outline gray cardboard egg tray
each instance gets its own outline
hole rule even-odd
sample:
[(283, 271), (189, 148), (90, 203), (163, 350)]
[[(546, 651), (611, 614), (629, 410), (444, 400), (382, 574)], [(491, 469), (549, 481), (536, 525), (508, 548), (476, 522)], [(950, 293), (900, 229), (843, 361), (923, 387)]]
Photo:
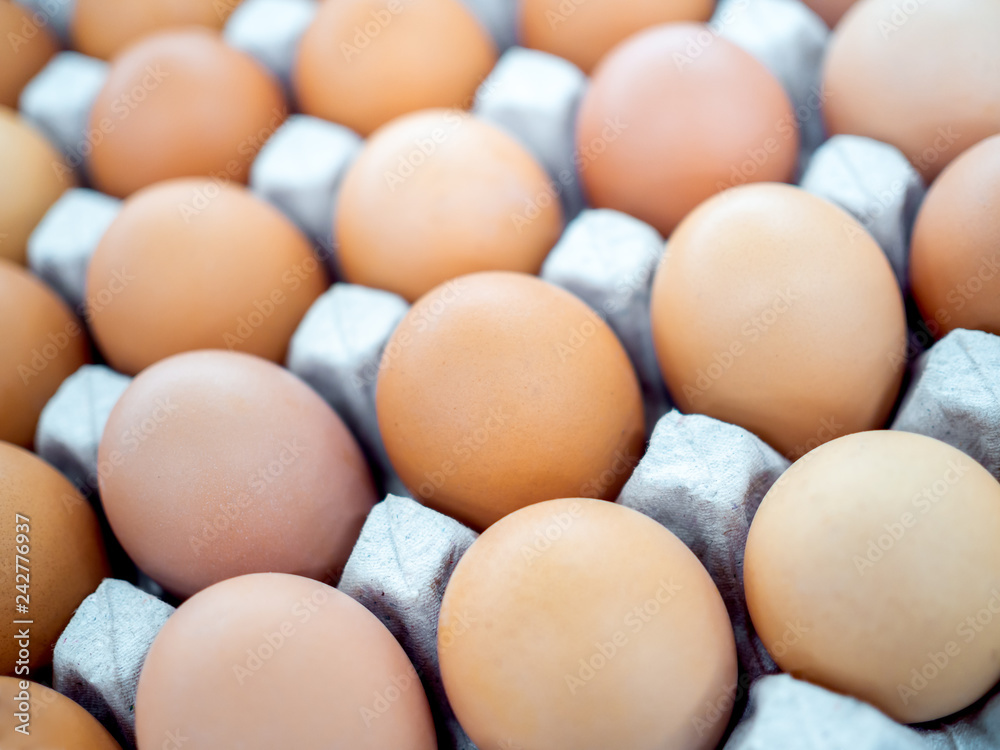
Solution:
[[(466, 0), (505, 53), (476, 96), (473, 111), (517, 137), (548, 170), (570, 223), (544, 265), (540, 276), (577, 294), (610, 324), (631, 357), (641, 383), (651, 435), (648, 450), (616, 501), (656, 519), (683, 540), (706, 566), (725, 600), (734, 628), (742, 672), (729, 700), (735, 705), (726, 750), (982, 749), (1000, 746), (1000, 698), (995, 691), (955, 718), (918, 727), (902, 726), (865, 703), (780, 674), (752, 627), (742, 592), (742, 555), (749, 525), (763, 496), (789, 462), (743, 428), (672, 410), (654, 356), (648, 316), (651, 280), (665, 247), (656, 230), (618, 211), (586, 209), (574, 159), (573, 121), (588, 80), (576, 67), (550, 55), (514, 46), (515, 21), (510, 0)], [(389, 463), (376, 426), (374, 394), (382, 350), (409, 305), (392, 293), (336, 282), (308, 311), (292, 341), (286, 365), (325, 397), (351, 428), (376, 470), (387, 498), (371, 512), (338, 587), (369, 608), (399, 639), (421, 676), (435, 716), (442, 748), (474, 748), (454, 717), (443, 690), (437, 663), (436, 626), (441, 597), (454, 566), (477, 534), (411, 499)], [(802, 129), (799, 184), (848, 210), (878, 240), (905, 291), (909, 233), (926, 188), (897, 149), (865, 138), (840, 135), (825, 142), (821, 118), (820, 65), (829, 31), (799, 0), (722, 0), (710, 25), (713, 35), (726, 37), (756, 55), (787, 88)], [(85, 706), (128, 748), (134, 747), (134, 702), (138, 676), (150, 644), (174, 608), (159, 597), (163, 590), (140, 574), (138, 585), (108, 578), (81, 606), (55, 646), (54, 687)], [(913, 332), (908, 386), (891, 428), (931, 435), (963, 450), (1000, 478), (1000, 338), (981, 332), (955, 331), (929, 349), (930, 340)], [(363, 141), (344, 127), (303, 115), (293, 115), (261, 151), (251, 170), (251, 188), (287, 214), (316, 243), (317, 251), (337, 270), (331, 227), (339, 185)], [(131, 379), (100, 365), (85, 366), (64, 383), (42, 414), (36, 440), (38, 452), (90, 495), (97, 489), (97, 446), (111, 410)], [(81, 309), (88, 258), (121, 205), (117, 200), (83, 188), (65, 193), (37, 228), (29, 243), (29, 265), (74, 307)], [(75, 165), (84, 163), (87, 111), (106, 74), (106, 63), (63, 51), (38, 75), (21, 96), (22, 113), (37, 124)], [(314, 0), (246, 0), (229, 20), (224, 37), (271, 69), (287, 88), (296, 46), (315, 9)], [(21, 0), (51, 18), (52, 27), (64, 37), (73, 0)], [(701, 721), (718, 722), (729, 705), (706, 705)]]

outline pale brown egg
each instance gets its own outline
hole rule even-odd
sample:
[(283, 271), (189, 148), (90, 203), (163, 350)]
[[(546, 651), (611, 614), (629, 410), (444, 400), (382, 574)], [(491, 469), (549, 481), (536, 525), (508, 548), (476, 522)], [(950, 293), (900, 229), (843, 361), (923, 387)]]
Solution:
[(369, 469), (357, 443), (334, 411), (309, 387), (285, 369), (262, 359), (234, 352), (204, 351), (173, 356), (145, 370), (133, 381), (112, 412), (100, 444), (98, 473), (103, 506), (117, 538), (138, 566), (169, 591), (183, 598), (226, 578), (253, 572), (286, 572), (336, 582), (376, 497)]
[(80, 705), (52, 689), (31, 681), (12, 677), (0, 677), (0, 702), (7, 710), (0, 728), (0, 740), (5, 750), (121, 750), (119, 745), (102, 725)]
[[(0, 610), (0, 674), (24, 676), (51, 663), (55, 642), (82, 601), (97, 588), (109, 570), (98, 520), (91, 506), (62, 474), (29, 451), (0, 441), (0, 510), (7, 529), (0, 539), (0, 582), (6, 595)], [(9, 725), (9, 712), (3, 719)]]
[(422, 683), (403, 649), (380, 621), (360, 604), (334, 588), (303, 577), (278, 574), (256, 574), (233, 578), (208, 588), (181, 605), (160, 631), (142, 668), (136, 700), (136, 730), (139, 749), (158, 749), (170, 732), (184, 736), (183, 750), (218, 750), (222, 748), (319, 750), (346, 749), (436, 750), (435, 729)]
[(63, 158), (39, 132), (16, 112), (0, 104), (0, 258), (25, 264), (28, 238), (48, 210), (64, 192), (75, 184), (74, 174)]
[(780, 83), (761, 63), (735, 44), (717, 36), (704, 24), (665, 24), (636, 34), (603, 59), (581, 104), (577, 134), (577, 165), (592, 206), (620, 210), (655, 226), (665, 237), (698, 203), (731, 186), (760, 181), (786, 181), (792, 178), (798, 156), (798, 125), (789, 100)]
[(923, 722), (946, 716), (975, 702), (1000, 680), (1000, 546), (1000, 486), (984, 468), (963, 453), (935, 439), (903, 432), (870, 432), (843, 437), (818, 448), (795, 463), (767, 493), (751, 525), (745, 553), (745, 590), (752, 620), (761, 639), (780, 667), (793, 675), (867, 701), (900, 722)]
[(689, 21), (707, 21), (713, 13), (715, 0), (595, 0), (519, 0), (519, 25), (521, 44), (560, 56), (574, 63), (585, 72), (590, 73), (604, 55), (616, 45), (635, 33), (652, 26), (670, 22)]
[(251, 57), (225, 44), (218, 33), (203, 28), (158, 32), (129, 47), (113, 61), (109, 74), (91, 110), (87, 143), (91, 151), (88, 168), (98, 189), (120, 198), (153, 183), (175, 177), (208, 176), (221, 185), (246, 182), (252, 162), (263, 145), (285, 120), (288, 110), (278, 81)]
[(221, 31), (229, 16), (243, 0), (145, 0), (138, 2), (131, 0), (75, 0), (70, 29), (73, 48), (91, 56), (110, 60), (129, 45), (154, 32), (178, 27), (199, 26)]
[(858, 1), (856, 0), (803, 0), (804, 3), (825, 21), (830, 28), (834, 28), (847, 11)]
[(89, 361), (89, 345), (83, 325), (58, 296), (43, 283), (20, 266), (0, 258), (0, 440), (31, 448), (39, 416), (43, 408), (65, 379)]
[(395, 331), (384, 351), (376, 391), (378, 423), (392, 465), (416, 499), (477, 529), (485, 528), (510, 512), (536, 502), (570, 496), (615, 499), (644, 450), (644, 419), (640, 390), (631, 362), (612, 330), (592, 309), (568, 292), (529, 275), (506, 272), (485, 272), (457, 278), (435, 289), (419, 300)]
[(373, 134), (345, 178), (338, 205), (336, 231), (339, 261), (347, 281), (392, 291), (412, 301), (449, 279), (476, 271), (503, 270), (537, 273), (562, 230), (560, 200), (544, 170), (519, 142), (491, 125), (457, 110), (431, 110), (399, 118)]
[[(59, 46), (47, 25), (47, 17), (41, 13), (33, 13), (23, 6), (9, 0), (0, 0), (0, 87), (0, 106), (16, 108), (20, 94), (24, 87), (47, 63), (58, 50)], [(0, 144), (5, 137), (0, 136)]]
[(706, 570), (691, 551), (666, 528), (632, 509), (588, 499), (559, 499), (518, 510), (485, 531), (461, 558), (445, 590), (438, 627), (438, 651), (445, 690), (461, 725), (479, 748), (545, 748), (657, 750), (712, 750), (727, 726), (737, 685), (737, 664), (733, 631), (723, 600)]
[(293, 79), (297, 98), (305, 113), (346, 125), (365, 136), (396, 117), (417, 110), (438, 107), (470, 108), (477, 88), (496, 62), (497, 51), (491, 37), (460, 0), (340, 0), (322, 3), (316, 17), (301, 41)]
[(905, 363), (906, 327), (902, 297), (886, 257), (871, 236), (845, 211), (796, 187), (776, 183), (737, 187), (705, 202), (676, 229), (654, 279), (651, 303), (653, 336), (660, 367), (675, 402), (683, 411), (701, 413), (747, 428), (792, 459), (835, 437), (882, 426), (897, 398)]
[(930, 331), (939, 337), (956, 328), (977, 329), (1000, 335), (1000, 307), (996, 304), (1000, 295), (1000, 134), (986, 139), (964, 152), (947, 167), (932, 185), (919, 212), (914, 228), (911, 247), (910, 270), (913, 295)]
[(95, 339), (110, 363), (118, 370), (132, 375), (169, 355), (197, 349), (228, 349), (246, 352), (283, 363), (291, 336), (310, 306), (329, 284), (326, 272), (304, 235), (280, 212), (239, 185), (220, 186), (208, 179), (184, 179), (159, 183), (131, 196), (100, 242), (88, 268), (86, 308)]
[(921, 0), (903, 4), (895, 0), (868, 0), (857, 5), (840, 23), (830, 42), (824, 69), (824, 116), (830, 134), (846, 133), (866, 136), (894, 145), (902, 151), (928, 182), (934, 179), (948, 163), (977, 142), (1000, 131), (1000, 4), (992, 0)]

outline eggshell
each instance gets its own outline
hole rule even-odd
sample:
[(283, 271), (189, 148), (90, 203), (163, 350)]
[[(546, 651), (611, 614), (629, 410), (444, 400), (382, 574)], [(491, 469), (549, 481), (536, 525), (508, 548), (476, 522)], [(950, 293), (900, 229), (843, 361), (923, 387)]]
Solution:
[(0, 440), (30, 448), (34, 441), (37, 422), (43, 408), (64, 380), (89, 361), (89, 347), (83, 326), (55, 293), (20, 266), (0, 259), (0, 416)]
[(221, 31), (229, 16), (243, 0), (145, 0), (138, 2), (131, 0), (75, 0), (70, 27), (73, 48), (93, 57), (111, 59), (129, 45), (157, 31), (179, 27), (198, 26)]
[(839, 24), (830, 42), (824, 69), (824, 119), (831, 134), (847, 133), (867, 136), (897, 146), (929, 182), (961, 152), (987, 137), (1000, 132), (1000, 4), (992, 0), (924, 0), (908, 3), (891, 0), (869, 0), (858, 4)]
[(111, 364), (119, 371), (132, 375), (169, 355), (196, 349), (225, 348), (247, 352), (282, 363), (292, 335), (311, 305), (329, 285), (325, 270), (304, 235), (279, 211), (240, 186), (220, 186), (209, 180), (183, 179), (153, 185), (129, 198), (97, 247), (87, 273), (87, 311), (94, 337)]
[[(17, 108), (20, 93), (24, 87), (46, 64), (58, 50), (58, 43), (44, 22), (45, 18), (42, 14), (33, 14), (25, 7), (9, 0), (0, 0), (0, 38), (3, 42), (0, 46), (0, 107)], [(4, 137), (0, 135), (0, 144), (4, 141)]]
[[(90, 505), (64, 476), (32, 453), (8, 443), (0, 442), (0, 508), (6, 529), (0, 537), (0, 582), (5, 593), (0, 620), (0, 674), (13, 675), (16, 669), (37, 669), (51, 664), (55, 642), (84, 598), (94, 591), (109, 571), (98, 520)], [(26, 644), (16, 636), (25, 629), (30, 632)], [(14, 620), (32, 620), (30, 624), (15, 624)], [(18, 612), (17, 605), (26, 606), (27, 612)], [(9, 714), (3, 720), (9, 725)]]
[(638, 381), (624, 349), (607, 324), (578, 298), (533, 276), (504, 272), (486, 272), (460, 277), (437, 288), (418, 301), (387, 342), (375, 391), (378, 422), (390, 461), (414, 498), (479, 530), (517, 509), (544, 500), (579, 495), (614, 500), (641, 456), (644, 446), (644, 415)]
[(567, 2), (563, 0), (519, 0), (520, 37), (523, 45), (560, 56), (574, 63), (585, 72), (590, 73), (605, 54), (618, 44), (635, 33), (654, 25), (682, 21), (708, 21), (714, 9), (714, 0), (587, 0), (583, 2)]
[(170, 731), (187, 737), (183, 750), (217, 750), (222, 747), (249, 750), (349, 748), (353, 750), (434, 750), (437, 746), (433, 722), (421, 682), (402, 648), (378, 619), (350, 597), (326, 585), (297, 576), (256, 573), (218, 583), (188, 600), (171, 616), (152, 645), (140, 677), (136, 701), (136, 729), (139, 748), (157, 748)]
[[(118, 744), (101, 724), (82, 707), (54, 690), (37, 683), (12, 677), (0, 677), (0, 702), (8, 711), (0, 728), (0, 742), (5, 750), (61, 750), (68, 747), (74, 750), (122, 750)], [(9, 714), (20, 712), (25, 693), (27, 697), (29, 719), (26, 733), (16, 729), (24, 723)]]
[(658, 26), (635, 35), (603, 59), (581, 104), (577, 135), (577, 164), (592, 206), (620, 210), (655, 226), (665, 237), (699, 203), (723, 189), (746, 182), (791, 180), (796, 164), (799, 139), (796, 119), (784, 88), (762, 64), (735, 44), (717, 36), (704, 25), (681, 23)]
[(99, 448), (98, 478), (104, 507), (115, 534), (137, 565), (165, 588), (183, 598), (223, 579), (254, 572), (288, 572), (336, 582), (375, 498), (369, 469), (356, 442), (335, 412), (310, 388), (283, 368), (258, 358), (234, 352), (204, 351), (177, 355), (148, 368), (135, 379), (112, 411)]
[(293, 78), (296, 97), (305, 113), (340, 123), (364, 135), (398, 116), (421, 109), (437, 107), (470, 108), (478, 86), (489, 73), (498, 58), (492, 38), (460, 0), (340, 0), (322, 3), (315, 19), (301, 40)]
[(76, 183), (73, 174), (62, 158), (42, 135), (16, 112), (0, 105), (0, 258), (24, 264), (26, 259), (26, 249), (29, 236), (48, 210), (64, 192)]
[(262, 146), (284, 121), (288, 112), (279, 83), (251, 57), (226, 45), (218, 33), (198, 28), (156, 33), (129, 47), (113, 61), (109, 75), (91, 110), (87, 141), (92, 147), (88, 170), (100, 191), (122, 197), (157, 181), (183, 176), (211, 176), (218, 184), (246, 183), (251, 163)]
[(445, 690), (460, 722), (478, 747), (662, 750), (714, 749), (726, 728), (736, 687), (737, 665), (733, 632), (721, 595), (694, 554), (667, 529), (638, 512), (614, 504), (585, 499), (559, 499), (515, 511), (482, 534), (459, 561), (444, 593), (438, 629), (438, 649)]
[(947, 167), (931, 187), (917, 217), (912, 237), (910, 265), (913, 295), (932, 334), (939, 337), (957, 328), (977, 329), (1000, 335), (1000, 307), (996, 304), (1000, 293), (1000, 134), (986, 139), (964, 152)]
[(856, 0), (803, 0), (804, 3), (825, 21), (830, 28), (834, 28), (847, 11), (858, 1)]
[(335, 231), (342, 270), (347, 281), (393, 291), (412, 302), (444, 281), (476, 271), (503, 270), (537, 273), (562, 230), (562, 215), (559, 200), (545, 171), (517, 141), (489, 124), (457, 110), (432, 110), (402, 117), (374, 133), (346, 176), (339, 199)]
[(841, 209), (798, 188), (774, 183), (735, 188), (711, 199), (694, 211), (675, 232), (653, 282), (651, 305), (653, 337), (661, 370), (675, 402), (683, 411), (702, 413), (750, 430), (792, 459), (837, 436), (883, 426), (897, 397), (905, 364), (906, 328), (902, 298), (890, 266), (879, 247), (855, 219)]
[(1000, 676), (1000, 531), (1000, 486), (986, 470), (962, 452), (932, 438), (903, 432), (870, 432), (843, 437), (818, 448), (795, 463), (766, 495), (751, 525), (745, 555), (745, 589), (752, 620), (763, 642), (782, 669), (829, 688), (868, 701), (900, 722), (921, 722), (937, 719), (970, 705), (992, 688)]

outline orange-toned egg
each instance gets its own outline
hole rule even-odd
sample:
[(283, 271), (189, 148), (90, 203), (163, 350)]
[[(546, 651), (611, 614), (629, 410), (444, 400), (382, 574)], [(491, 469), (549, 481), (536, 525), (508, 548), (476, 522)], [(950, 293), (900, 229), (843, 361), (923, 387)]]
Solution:
[(477, 747), (661, 750), (713, 750), (727, 727), (738, 676), (734, 636), (724, 603), (710, 576), (694, 554), (666, 528), (636, 511), (614, 504), (585, 499), (559, 499), (518, 510), (483, 532), (460, 560), (445, 590), (438, 627), (438, 650), (444, 686), (458, 719)]
[(253, 572), (290, 572), (336, 583), (376, 496), (369, 469), (358, 445), (339, 417), (314, 391), (284, 368), (253, 356), (233, 352), (203, 351), (176, 355), (148, 368), (132, 382), (112, 411), (99, 448), (99, 477), (102, 502), (116, 536), (139, 567), (173, 594), (185, 597), (226, 578)]
[(58, 50), (58, 43), (47, 26), (45, 16), (40, 13), (33, 14), (23, 6), (11, 0), (0, 0), (0, 87), (0, 106), (17, 108), (19, 95), (24, 87), (45, 65)]
[(504, 270), (536, 273), (562, 231), (562, 214), (558, 198), (545, 171), (517, 141), (491, 125), (457, 110), (434, 110), (401, 117), (373, 134), (345, 178), (338, 205), (336, 231), (340, 264), (347, 281), (392, 291), (412, 301), (449, 279), (476, 271)]
[(287, 117), (287, 107), (278, 81), (251, 57), (226, 45), (217, 32), (195, 28), (154, 34), (133, 45), (116, 58), (91, 111), (89, 125), (93, 149), (87, 166), (98, 189), (121, 198), (156, 181), (185, 176), (211, 176), (219, 183), (246, 182), (255, 155)]
[(796, 165), (799, 140), (797, 122), (783, 87), (760, 62), (734, 44), (715, 35), (707, 26), (687, 23), (662, 25), (635, 35), (604, 58), (581, 105), (577, 135), (577, 162), (586, 191), (593, 206), (621, 210), (652, 225), (667, 236), (687, 213), (708, 197), (730, 186), (757, 181), (785, 181), (791, 179)]
[(104, 59), (111, 59), (129, 45), (154, 32), (178, 27), (197, 26), (220, 30), (229, 16), (243, 0), (145, 0), (138, 2), (131, 0), (76, 0), (72, 15), (70, 31), (73, 48), (85, 54)]
[(857, 5), (839, 24), (830, 42), (824, 69), (824, 117), (830, 134), (859, 134), (889, 143), (900, 149), (928, 181), (933, 180), (945, 166), (966, 149), (989, 136), (1000, 132), (1000, 5), (992, 0), (925, 0), (904, 4), (893, 0), (868, 0)]
[[(97, 517), (90, 505), (61, 473), (29, 451), (0, 441), (0, 509), (8, 529), (0, 539), (0, 584), (8, 594), (0, 608), (0, 674), (23, 675), (52, 663), (54, 645), (80, 603), (97, 588), (109, 570)], [(18, 638), (16, 634), (28, 628), (29, 638)], [(16, 620), (32, 620), (28, 623), (15, 623)], [(9, 711), (4, 720), (9, 725)]]
[(532, 276), (507, 272), (485, 272), (453, 279), (422, 297), (395, 330), (384, 352), (376, 392), (378, 423), (392, 465), (416, 499), (477, 529), (485, 528), (510, 512), (533, 503), (571, 495), (614, 499), (638, 462), (644, 447), (644, 421), (642, 403), (635, 372), (619, 340), (599, 316), (572, 294)]
[(38, 419), (43, 408), (65, 379), (89, 360), (89, 345), (84, 327), (60, 298), (42, 282), (19, 266), (0, 259), (0, 440), (26, 447), (33, 446)]
[(432, 717), (420, 679), (401, 646), (375, 616), (344, 593), (316, 581), (290, 575), (258, 574), (242, 576), (214, 585), (182, 604), (161, 629), (142, 668), (136, 699), (136, 731), (139, 748), (158, 750), (166, 737), (183, 736), (182, 750), (274, 750), (278, 748), (301, 750), (351, 749), (434, 750), (438, 747)]
[(996, 303), (1000, 295), (1000, 135), (995, 135), (966, 150), (945, 169), (931, 187), (920, 210), (913, 232), (910, 263), (912, 292), (930, 331), (939, 337), (956, 328), (977, 329), (1000, 335), (1000, 306)]
[(803, 2), (823, 19), (830, 28), (834, 28), (847, 11), (858, 1), (856, 0), (803, 0)]
[[(77, 750), (121, 750), (120, 746), (100, 723), (81, 706), (58, 692), (35, 682), (12, 677), (0, 677), (0, 703), (9, 709), (0, 730), (4, 750), (60, 750), (65, 747)], [(20, 718), (21, 709), (26, 709)], [(24, 727), (23, 733), (17, 727)]]
[(728, 190), (699, 206), (676, 230), (654, 280), (651, 303), (653, 337), (662, 373), (676, 404), (684, 411), (702, 413), (749, 429), (793, 460), (821, 443), (845, 434), (881, 427), (896, 400), (905, 364), (906, 327), (902, 297), (886, 257), (871, 236), (845, 211), (794, 186), (760, 183)]
[(429, 107), (470, 107), (477, 88), (496, 62), (497, 52), (491, 37), (460, 0), (338, 0), (324, 3), (301, 41), (294, 76), (297, 99), (306, 113), (341, 123), (364, 135), (400, 115)]
[(520, 38), (525, 46), (558, 55), (572, 62), (589, 74), (604, 55), (616, 45), (635, 33), (652, 26), (669, 22), (688, 21), (707, 21), (714, 10), (715, 0), (587, 0), (583, 2), (567, 2), (563, 0), (519, 0)]
[(129, 198), (99, 244), (88, 269), (86, 307), (94, 337), (110, 363), (121, 372), (133, 374), (171, 354), (197, 349), (230, 349), (254, 354), (282, 363), (291, 337), (309, 307), (328, 285), (326, 273), (306, 238), (285, 216), (241, 186), (223, 186), (205, 179), (181, 179), (150, 186)]
[(75, 184), (74, 176), (62, 157), (42, 135), (16, 112), (0, 104), (0, 258), (24, 264), (26, 259), (26, 249), (29, 236), (48, 210), (64, 191)]

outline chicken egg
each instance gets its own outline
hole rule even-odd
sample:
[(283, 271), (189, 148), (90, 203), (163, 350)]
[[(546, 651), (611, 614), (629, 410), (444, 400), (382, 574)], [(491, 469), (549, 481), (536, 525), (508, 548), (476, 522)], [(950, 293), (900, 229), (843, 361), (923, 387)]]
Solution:
[[(47, 18), (41, 13), (31, 13), (27, 8), (10, 0), (0, 0), (0, 38), (3, 42), (0, 46), (0, 107), (17, 108), (20, 94), (24, 87), (47, 63), (58, 51), (59, 45), (47, 27)], [(0, 145), (6, 139), (0, 135)]]
[(0, 742), (5, 750), (121, 750), (120, 746), (100, 723), (81, 706), (58, 692), (35, 682), (12, 677), (0, 677), (0, 703), (5, 709), (4, 719), (0, 726)]

